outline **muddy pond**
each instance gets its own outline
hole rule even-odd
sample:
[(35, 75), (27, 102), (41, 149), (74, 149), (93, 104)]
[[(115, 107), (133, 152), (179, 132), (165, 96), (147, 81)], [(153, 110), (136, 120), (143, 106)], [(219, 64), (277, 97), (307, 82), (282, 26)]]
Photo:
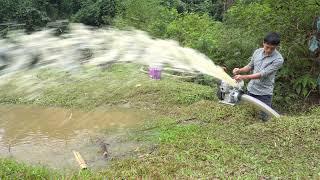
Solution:
[(123, 140), (129, 130), (142, 124), (146, 116), (145, 113), (135, 110), (127, 108), (101, 108), (88, 112), (73, 109), (55, 108), (47, 108), (35, 106), (11, 105), (0, 105), (0, 157), (9, 157), (28, 164), (38, 164), (47, 166), (56, 169), (77, 169), (79, 167), (72, 152), (76, 151), (80, 152), (90, 168), (97, 169), (107, 166), (111, 159), (125, 156), (131, 153), (141, 145), (137, 143), (129, 140)]

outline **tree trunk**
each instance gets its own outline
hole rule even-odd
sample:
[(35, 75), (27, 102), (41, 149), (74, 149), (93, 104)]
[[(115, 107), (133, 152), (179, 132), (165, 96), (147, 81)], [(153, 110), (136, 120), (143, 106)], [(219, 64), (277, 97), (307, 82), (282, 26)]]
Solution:
[(235, 1), (236, 0), (224, 0), (224, 12), (225, 12), (232, 6)]

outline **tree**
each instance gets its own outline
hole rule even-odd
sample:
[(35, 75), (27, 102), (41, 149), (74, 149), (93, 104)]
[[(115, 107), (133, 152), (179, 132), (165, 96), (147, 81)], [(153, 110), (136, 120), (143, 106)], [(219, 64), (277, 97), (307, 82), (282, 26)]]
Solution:
[(99, 26), (104, 24), (109, 25), (112, 23), (112, 19), (116, 16), (116, 4), (115, 0), (99, 0), (95, 1), (91, 0), (89, 0), (82, 4), (81, 5), (81, 9), (73, 16), (73, 20), (76, 22), (80, 22), (88, 25)]
[(19, 13), (19, 18), (18, 16), (19, 21), (24, 23), (26, 24), (25, 27), (28, 32), (36, 30), (37, 27), (42, 27), (46, 25), (50, 20), (50, 19), (45, 12), (42, 12), (36, 9), (31, 7), (28, 7)]
[[(224, 12), (224, 8), (227, 8), (226, 4), (225, 4), (224, 0), (162, 0), (161, 3), (163, 5), (170, 8), (175, 8), (180, 14), (187, 13), (194, 13), (207, 14), (211, 16), (214, 20), (218, 20), (221, 21)], [(226, 0), (228, 1), (228, 7), (231, 5), (230, 0)]]
[(0, 0), (1, 7), (0, 8), (0, 23), (2, 23), (10, 21), (15, 20), (16, 16), (18, 13), (20, 8), (19, 1), (20, 0)]

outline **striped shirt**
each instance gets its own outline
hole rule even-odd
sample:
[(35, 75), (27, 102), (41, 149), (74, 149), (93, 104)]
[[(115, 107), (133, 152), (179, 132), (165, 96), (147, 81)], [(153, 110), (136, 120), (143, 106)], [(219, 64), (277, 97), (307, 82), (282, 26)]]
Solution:
[(281, 54), (276, 50), (270, 55), (269, 56), (265, 55), (264, 50), (263, 48), (259, 48), (254, 52), (250, 62), (247, 66), (251, 68), (253, 70), (253, 74), (258, 73), (262, 74), (260, 79), (251, 79), (247, 87), (247, 89), (251, 94), (260, 95), (272, 95), (273, 93), (275, 78), (277, 71), (282, 67), (284, 60)]

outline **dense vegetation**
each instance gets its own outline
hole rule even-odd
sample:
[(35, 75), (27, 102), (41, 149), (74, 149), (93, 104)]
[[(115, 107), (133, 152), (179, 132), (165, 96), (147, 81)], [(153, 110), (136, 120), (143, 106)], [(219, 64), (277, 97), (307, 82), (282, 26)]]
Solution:
[[(61, 19), (68, 19), (74, 22), (79, 22), (94, 26), (114, 25), (120, 28), (133, 27), (147, 31), (154, 37), (176, 39), (184, 46), (192, 47), (204, 53), (212, 59), (215, 63), (228, 67), (229, 72), (235, 67), (246, 65), (254, 49), (259, 47), (266, 32), (273, 31), (279, 32), (282, 37), (281, 52), (285, 58), (285, 65), (278, 75), (275, 95), (274, 99), (279, 108), (284, 104), (299, 100), (311, 99), (315, 100), (319, 98), (318, 81), (320, 58), (308, 50), (308, 42), (310, 37), (315, 31), (314, 22), (316, 17), (320, 15), (318, 0), (293, 0), (287, 1), (265, 0), (187, 0), (73, 0), (28, 0), (24, 1), (14, 0), (0, 0), (0, 23), (16, 22), (24, 24), (27, 30), (32, 31), (44, 26), (49, 22)], [(2, 30), (7, 26), (1, 25)]]

